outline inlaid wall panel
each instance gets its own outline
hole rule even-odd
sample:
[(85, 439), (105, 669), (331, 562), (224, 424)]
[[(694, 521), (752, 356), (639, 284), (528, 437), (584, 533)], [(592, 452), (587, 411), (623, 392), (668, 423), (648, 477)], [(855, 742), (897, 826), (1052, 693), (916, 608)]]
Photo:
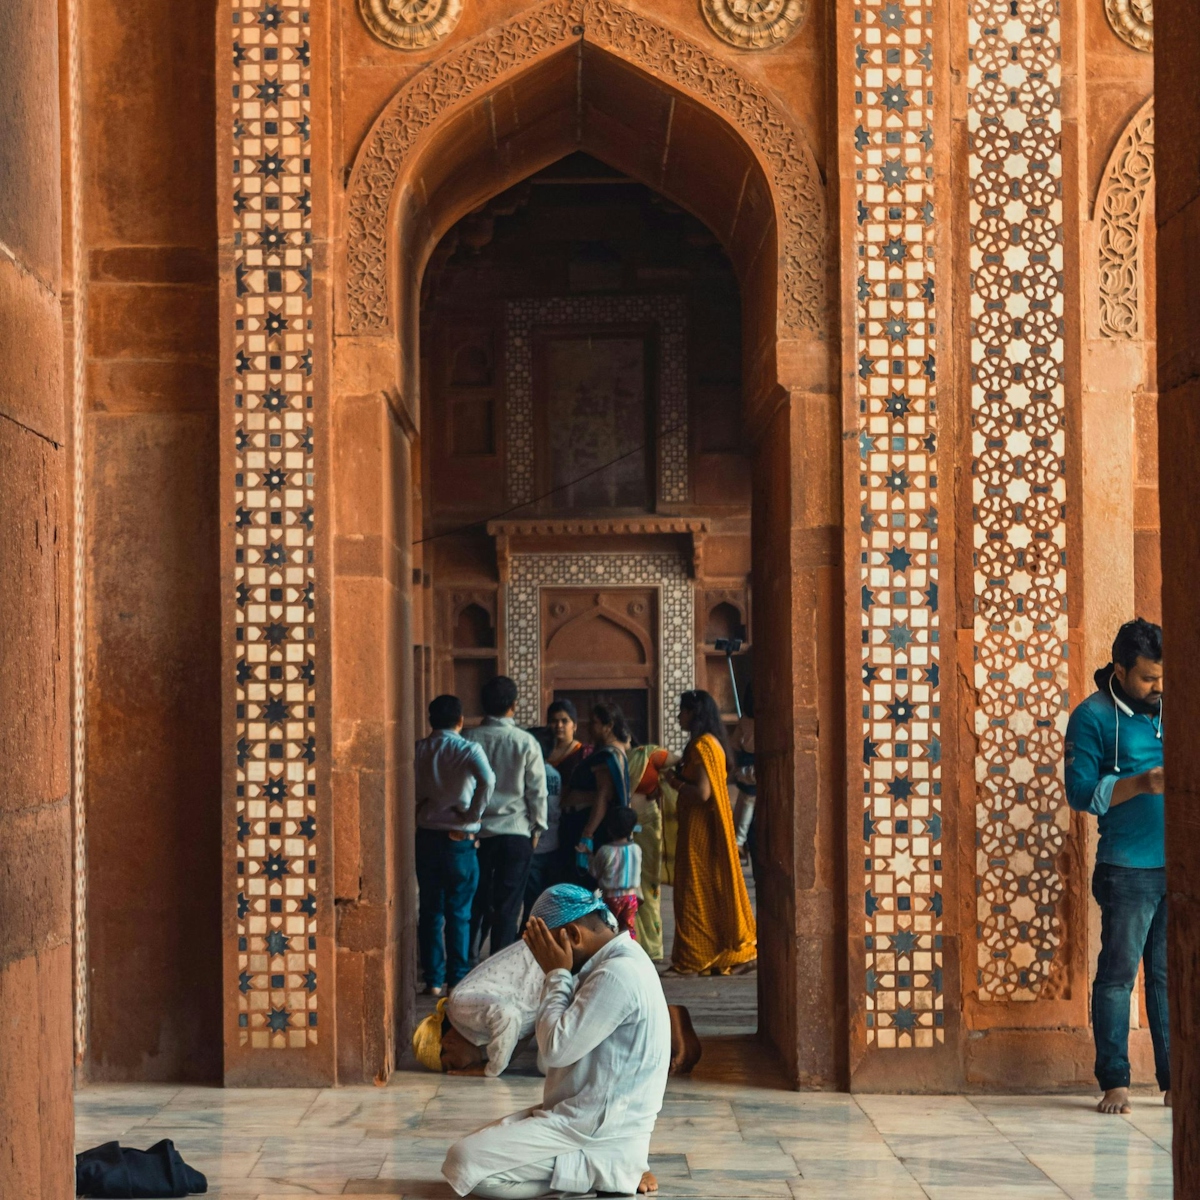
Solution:
[(517, 722), (528, 725), (539, 724), (542, 669), (541, 591), (544, 587), (565, 588), (613, 589), (655, 587), (658, 591), (659, 628), (655, 640), (661, 649), (658, 670), (660, 695), (653, 699), (659, 713), (668, 713), (680, 693), (694, 687), (695, 671), (693, 634), (694, 616), (693, 587), (682, 556), (669, 553), (564, 553), (560, 554), (513, 554), (511, 561), (511, 575), (504, 592), (508, 672), (519, 688)]
[(1063, 735), (1068, 714), (1065, 411), (1064, 397), (1061, 28), (1057, 0), (973, 0), (968, 13), (969, 254), (974, 604), (974, 661), (976, 761), (977, 990), (982, 1000), (1032, 1001), (1055, 970), (1065, 939), (1061, 906), (1065, 885), (1057, 864), (1071, 819), (1062, 784)]
[(870, 0), (853, 7), (853, 135), (857, 394), (859, 405), (861, 673), (861, 818), (864, 889), (866, 1043), (881, 1049), (927, 1048), (943, 1041), (943, 914), (938, 529), (938, 277), (935, 250), (937, 197), (934, 164), (934, 104), (946, 102), (935, 89), (934, 8), (927, 0)]
[[(327, 932), (321, 890), (320, 757), (327, 740), (326, 666), (319, 648), (322, 541), (317, 494), (322, 420), (317, 383), (323, 370), (316, 333), (321, 314), (315, 296), (312, 119), (313, 37), (308, 6), (293, 0), (226, 0), (220, 49), (226, 83), (219, 124), (222, 251), (230, 265), (222, 291), (223, 465), (226, 734), (226, 911), (227, 1075), (280, 1080), (277, 1067), (246, 1067), (243, 1054), (314, 1050), (327, 1063), (333, 1045), (322, 1045), (325, 1007), (317, 937)], [(328, 1068), (299, 1068), (300, 1078), (327, 1078)]]

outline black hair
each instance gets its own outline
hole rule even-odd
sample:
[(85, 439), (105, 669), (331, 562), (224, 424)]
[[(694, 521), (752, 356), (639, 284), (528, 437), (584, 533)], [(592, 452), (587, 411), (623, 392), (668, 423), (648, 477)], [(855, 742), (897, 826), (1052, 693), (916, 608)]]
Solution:
[(436, 697), (430, 702), (428, 708), (429, 722), (432, 729), (437, 730), (454, 729), (463, 717), (463, 708), (461, 702), (457, 696), (450, 694), (444, 694)]
[(747, 682), (740, 697), (742, 714), (750, 718), (754, 718), (754, 693), (753, 680)]
[(564, 698), (553, 700), (547, 710), (547, 724), (551, 721), (556, 713), (560, 712), (565, 713), (572, 723), (578, 725), (578, 716), (576, 707), (571, 700)]
[(517, 685), (510, 677), (498, 675), (486, 682), (481, 689), (481, 705), (486, 716), (501, 717), (506, 716), (515, 705), (518, 697)]
[(1162, 662), (1162, 630), (1160, 626), (1139, 617), (1121, 626), (1112, 645), (1111, 655), (1113, 663), (1120, 665), (1127, 670), (1133, 667), (1139, 657), (1154, 662)]
[(682, 693), (680, 697), (680, 708), (692, 714), (692, 719), (689, 731), (689, 746), (693, 745), (705, 734), (711, 734), (721, 747), (725, 757), (727, 777), (732, 777), (733, 763), (733, 752), (716, 702), (712, 695), (706, 691), (698, 689)]
[(555, 745), (555, 736), (548, 726), (531, 726), (526, 730), (537, 740), (544, 759), (548, 758)]
[(593, 910), (582, 917), (566, 923), (569, 924), (583, 925), (597, 931), (604, 930), (611, 930), (612, 927), (604, 914), (597, 910)]
[(601, 703), (594, 706), (592, 710), (592, 718), (602, 726), (612, 726), (614, 739), (624, 743), (630, 739), (630, 731), (623, 713), (619, 705)]
[(633, 808), (628, 806), (623, 806), (611, 809), (606, 818), (609, 833), (614, 840), (618, 840), (631, 837), (638, 822), (637, 815)]

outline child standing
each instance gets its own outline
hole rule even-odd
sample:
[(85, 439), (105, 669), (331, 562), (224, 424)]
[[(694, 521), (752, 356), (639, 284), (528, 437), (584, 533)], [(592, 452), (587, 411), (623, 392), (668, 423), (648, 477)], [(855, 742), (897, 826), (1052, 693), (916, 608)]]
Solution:
[(600, 888), (606, 905), (616, 918), (619, 929), (628, 932), (636, 941), (635, 922), (639, 901), (642, 864), (642, 849), (631, 840), (637, 824), (637, 815), (631, 807), (625, 806), (609, 811), (607, 825), (613, 839), (595, 851), (590, 860), (590, 869)]

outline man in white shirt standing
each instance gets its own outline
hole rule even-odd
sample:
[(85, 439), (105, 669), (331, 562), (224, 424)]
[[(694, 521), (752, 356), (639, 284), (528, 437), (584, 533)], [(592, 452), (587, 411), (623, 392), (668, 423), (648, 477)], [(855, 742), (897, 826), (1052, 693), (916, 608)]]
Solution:
[(479, 877), (475, 840), (480, 828), (480, 820), (495, 787), (495, 777), (482, 749), (460, 736), (464, 717), (458, 697), (442, 694), (431, 701), (428, 711), (432, 734), (417, 743), (415, 757), (416, 819), (417, 824), (415, 858), (419, 890), (418, 939), (421, 963), (427, 994), (442, 996), (447, 983), (453, 988), (469, 971), (470, 913)]
[(518, 693), (516, 684), (507, 676), (497, 676), (484, 685), (480, 697), (485, 716), (483, 723), (465, 735), (483, 749), (495, 775), (497, 784), (482, 818), (478, 850), (480, 875), (471, 917), (471, 961), (477, 961), (483, 937), (489, 935), (492, 954), (517, 941), (527, 875), (537, 838), (547, 827), (547, 785), (541, 749), (536, 739), (513, 722)]
[(554, 1191), (581, 1194), (593, 1191), (627, 1195), (657, 1187), (647, 1169), (650, 1140), (663, 1101), (671, 1053), (670, 1017), (660, 982), (651, 960), (632, 938), (615, 933), (603, 901), (577, 885), (561, 884), (546, 890), (535, 905), (524, 938), (546, 975), (535, 1027), (540, 1063), (546, 1074), (542, 1106), (517, 1113), (470, 1134), (451, 1147), (441, 1170), (459, 1196), (471, 1194), (495, 1200), (530, 1200)]

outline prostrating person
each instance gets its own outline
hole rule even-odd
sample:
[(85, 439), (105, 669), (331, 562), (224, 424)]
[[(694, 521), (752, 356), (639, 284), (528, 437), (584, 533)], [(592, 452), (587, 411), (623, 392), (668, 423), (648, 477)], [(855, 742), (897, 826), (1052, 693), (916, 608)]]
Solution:
[[(522, 939), (482, 962), (459, 983), (450, 998), (439, 1001), (436, 1011), (419, 1023), (413, 1035), (413, 1049), (418, 1062), (429, 1070), (451, 1074), (497, 1077), (509, 1067), (513, 1054), (523, 1040), (533, 1033), (545, 975), (526, 943)], [(670, 1004), (671, 1034), (671, 1073), (687, 1074), (701, 1058), (701, 1048), (686, 1007)]]
[(480, 877), (471, 916), (471, 947), (473, 960), (477, 960), (486, 925), (492, 954), (516, 941), (530, 861), (538, 837), (547, 827), (547, 788), (541, 748), (535, 737), (515, 724), (513, 718), (518, 697), (516, 683), (505, 675), (488, 680), (480, 692), (485, 717), (481, 725), (468, 731), (466, 737), (482, 747), (496, 777), (496, 787), (482, 818), (478, 845)]
[(715, 700), (707, 691), (697, 690), (681, 694), (678, 722), (689, 737), (681, 768), (672, 774), (671, 781), (678, 790), (678, 828), (674, 881), (675, 932), (671, 960), (674, 975), (743, 973), (753, 968), (757, 958), (756, 925), (739, 857), (727, 782), (731, 752)]
[(657, 1187), (647, 1170), (650, 1139), (662, 1103), (671, 1058), (671, 1018), (653, 964), (635, 941), (612, 930), (604, 903), (584, 888), (564, 883), (548, 889), (536, 904), (524, 937), (546, 975), (535, 1027), (540, 1061), (546, 1073), (542, 1105), (512, 1115), (468, 1135), (451, 1147), (441, 1170), (456, 1192), (506, 1200), (527, 1200), (553, 1192), (582, 1194), (595, 1191), (627, 1195)]
[(1101, 946), (1092, 996), (1092, 1019), (1096, 1051), (1095, 1074), (1104, 1094), (1097, 1107), (1101, 1113), (1130, 1113), (1128, 1041), (1130, 1002), (1140, 961), (1144, 963), (1146, 1005), (1158, 1083), (1170, 1104), (1170, 1067), (1167, 977), (1167, 909), (1164, 829), (1162, 632), (1159, 626), (1139, 618), (1121, 626), (1112, 645), (1112, 661), (1093, 675), (1098, 689), (1074, 709), (1067, 726), (1065, 752), (1065, 783), (1071, 808), (1097, 816), (1100, 836), (1091, 890), (1101, 909)]
[(532, 1034), (545, 974), (524, 941), (519, 940), (485, 960), (465, 976), (448, 999), (440, 1001), (435, 1012), (418, 1024), (413, 1037), (413, 1048), (418, 1061), (428, 1069), (459, 1075), (500, 1076), (507, 1068), (520, 1042)]
[(418, 942), (426, 993), (441, 996), (447, 984), (454, 987), (468, 972), (471, 909), (479, 877), (475, 839), (480, 830), (480, 820), (495, 787), (495, 777), (482, 749), (461, 736), (463, 709), (455, 695), (439, 695), (428, 706), (431, 735), (417, 742), (415, 756), (416, 831), (415, 860), (419, 891)]

